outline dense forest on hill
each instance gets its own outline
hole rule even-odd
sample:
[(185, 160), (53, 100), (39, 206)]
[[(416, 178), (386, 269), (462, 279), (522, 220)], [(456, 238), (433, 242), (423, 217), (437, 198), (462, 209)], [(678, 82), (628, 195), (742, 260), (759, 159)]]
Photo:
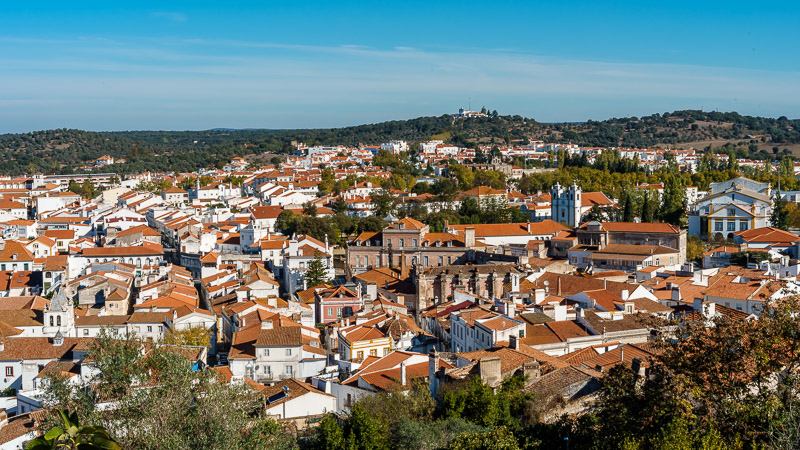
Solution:
[(740, 145), (748, 145), (750, 156), (763, 158), (769, 154), (764, 148), (769, 145), (776, 154), (778, 148), (800, 143), (800, 120), (743, 116), (735, 112), (725, 113), (695, 111), (691, 110), (645, 116), (566, 124), (547, 124), (519, 116), (503, 116), (493, 112), (486, 118), (454, 119), (448, 115), (329, 129), (165, 131), (89, 132), (80, 130), (60, 129), (18, 134), (0, 135), (0, 173), (14, 175), (37, 172), (50, 173), (69, 171), (105, 154), (127, 161), (108, 169), (122, 174), (146, 171), (190, 171), (198, 168), (224, 164), (235, 156), (269, 153), (290, 153), (294, 148), (293, 143), (302, 142), (308, 145), (374, 145), (394, 139), (403, 139), (413, 144), (435, 137), (460, 146), (490, 145), (539, 140), (594, 146), (650, 147), (659, 145), (678, 146), (682, 143), (706, 141), (733, 142)]

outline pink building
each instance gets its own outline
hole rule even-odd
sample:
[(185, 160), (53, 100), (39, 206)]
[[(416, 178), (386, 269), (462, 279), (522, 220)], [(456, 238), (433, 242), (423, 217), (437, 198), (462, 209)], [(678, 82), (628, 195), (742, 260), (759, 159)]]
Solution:
[(344, 317), (352, 316), (363, 308), (363, 301), (359, 287), (355, 292), (343, 286), (335, 286), (324, 289), (315, 292), (315, 314), (316, 322), (325, 324), (336, 321)]

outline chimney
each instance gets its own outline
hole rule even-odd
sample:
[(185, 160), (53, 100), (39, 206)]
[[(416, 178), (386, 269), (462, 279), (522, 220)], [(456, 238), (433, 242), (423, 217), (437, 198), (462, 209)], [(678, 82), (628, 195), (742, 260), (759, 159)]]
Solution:
[(510, 318), (515, 318), (516, 314), (516, 304), (512, 301), (510, 301), (506, 303), (506, 315)]
[(430, 350), (429, 355), (429, 374), (428, 372), (430, 391), (432, 396), (436, 395), (438, 391), (438, 386), (437, 371), (439, 364), (439, 356), (437, 351), (435, 347)]
[(624, 346), (622, 347), (620, 347), (620, 363), (623, 363), (624, 361)]
[(400, 276), (402, 279), (406, 279), (408, 277), (409, 273), (409, 268), (406, 264), (406, 258), (404, 250), (401, 251), (400, 260)]
[(479, 360), (479, 371), (481, 380), (491, 386), (495, 385), (502, 380), (501, 369), (501, 362), (500, 358), (495, 356), (496, 357), (484, 357)]
[(443, 232), (449, 232), (448, 230), (449, 226), (449, 222), (446, 218), (444, 221), (443, 228)]
[(531, 232), (531, 224), (529, 220), (527, 223), (527, 231), (529, 235)]
[(177, 312), (174, 308), (173, 311), (171, 312), (173, 312), (172, 316), (173, 324), (177, 319)]
[(533, 360), (535, 361), (530, 361), (523, 364), (523, 373), (527, 378), (526, 384), (531, 383), (539, 379), (541, 373), (540, 366), (540, 362)]
[(646, 373), (646, 368), (642, 365), (642, 361), (638, 358), (634, 358), (632, 361), (632, 368), (638, 377), (644, 377)]
[(694, 298), (693, 301), (693, 310), (702, 312), (702, 308), (703, 300), (702, 298)]
[(465, 241), (465, 245), (468, 249), (474, 247), (475, 245), (475, 228), (473, 227), (466, 227), (464, 231)]
[(705, 301), (702, 303), (703, 307), (703, 314), (705, 317), (710, 319), (715, 317), (716, 312), (715, 309), (715, 302), (711, 301)]
[(561, 291), (562, 293), (561, 286), (561, 278), (559, 275), (557, 278), (557, 294), (555, 295), (561, 296)]
[(509, 337), (509, 347), (515, 350), (519, 350), (519, 342), (517, 336), (513, 334), (512, 333)]
[(681, 291), (679, 286), (673, 286), (672, 290), (671, 291), (671, 300), (676, 302), (680, 302), (682, 298)]
[(239, 324), (240, 322), (240, 329), (246, 328), (245, 327), (245, 321), (246, 321), (245, 317), (240, 317)]
[(627, 301), (629, 298), (629, 290), (626, 289), (621, 291), (621, 297), (623, 301)]
[(400, 380), (401, 386), (406, 386), (407, 382), (407, 378), (406, 361), (404, 361), (400, 363)]
[(567, 306), (563, 304), (557, 304), (559, 305), (554, 305), (554, 320), (558, 322), (562, 322), (567, 320)]

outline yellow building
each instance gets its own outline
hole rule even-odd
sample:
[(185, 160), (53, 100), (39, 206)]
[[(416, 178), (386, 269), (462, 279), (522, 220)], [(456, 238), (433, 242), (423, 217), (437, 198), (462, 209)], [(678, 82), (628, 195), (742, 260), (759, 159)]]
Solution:
[(368, 356), (381, 357), (387, 355), (391, 352), (392, 342), (391, 338), (375, 326), (367, 324), (362, 324), (340, 329), (338, 333), (338, 346), (340, 356), (345, 360), (358, 361), (362, 361)]

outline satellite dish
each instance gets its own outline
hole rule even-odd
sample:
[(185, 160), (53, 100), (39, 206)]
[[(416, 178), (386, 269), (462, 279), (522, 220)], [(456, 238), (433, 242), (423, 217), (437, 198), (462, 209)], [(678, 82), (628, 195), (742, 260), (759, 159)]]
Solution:
[(549, 286), (550, 282), (549, 284), (549, 280), (548, 282), (547, 280), (543, 282), (544, 286)]
[(290, 396), (290, 390), (288, 386), (283, 386), (283, 391), (285, 396)]

